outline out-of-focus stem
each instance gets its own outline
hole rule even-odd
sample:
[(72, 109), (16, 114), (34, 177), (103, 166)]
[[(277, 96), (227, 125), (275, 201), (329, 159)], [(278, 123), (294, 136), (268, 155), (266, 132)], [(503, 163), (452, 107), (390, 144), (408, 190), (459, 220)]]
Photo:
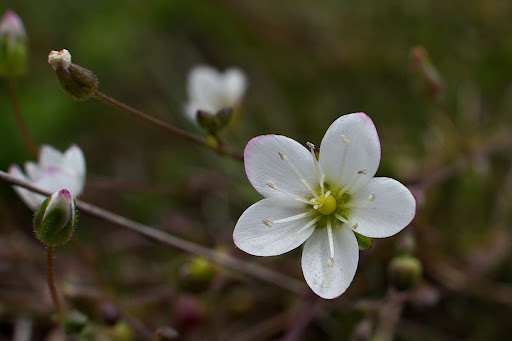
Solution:
[(22, 139), (24, 143), (27, 148), (36, 159), (38, 155), (38, 148), (31, 136), (24, 120), (18, 100), (15, 81), (9, 78), (8, 83), (8, 95), (13, 114), (18, 128), (20, 132)]
[(211, 145), (208, 141), (188, 132), (173, 126), (167, 123), (157, 119), (143, 112), (118, 101), (98, 91), (95, 92), (95, 97), (106, 103), (111, 105), (128, 113), (159, 128), (164, 130), (178, 137), (191, 142), (211, 149), (221, 155), (227, 155), (239, 161), (243, 161), (243, 156), (231, 150), (228, 146), (224, 144), (218, 148)]
[[(224, 266), (252, 276), (259, 279), (300, 295), (304, 293), (306, 287), (301, 281), (266, 268), (256, 264), (246, 262), (229, 255), (213, 250), (209, 248), (180, 238), (152, 227), (134, 221), (83, 201), (77, 200), (77, 208), (82, 212), (96, 217), (124, 228), (138, 233), (148, 238), (161, 243), (180, 249), (184, 251), (202, 256)], [(0, 171), (0, 179), (5, 181), (11, 184), (23, 187), (35, 192), (48, 196), (52, 194), (28, 182), (19, 179), (5, 172)]]
[(64, 315), (62, 306), (59, 299), (57, 290), (55, 285), (53, 271), (53, 246), (47, 246), (47, 277), (48, 285), (58, 316), (58, 323), (62, 323), (64, 319)]

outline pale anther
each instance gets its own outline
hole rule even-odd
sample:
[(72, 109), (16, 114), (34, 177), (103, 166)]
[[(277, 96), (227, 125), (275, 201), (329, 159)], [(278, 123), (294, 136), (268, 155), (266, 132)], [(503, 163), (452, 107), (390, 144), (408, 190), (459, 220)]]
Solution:
[(350, 227), (353, 229), (357, 229), (358, 225), (358, 223), (356, 222)]
[(348, 146), (350, 144), (350, 140), (344, 135), (341, 135), (340, 137), (344, 144)]
[(328, 264), (327, 262), (328, 267), (332, 267), (334, 265), (334, 261), (333, 257), (329, 257), (328, 260)]
[(266, 182), (267, 186), (275, 190), (277, 190), (278, 189), (274, 182), (271, 180), (270, 179), (267, 183)]
[(376, 198), (375, 194), (371, 194), (368, 199), (370, 202), (373, 202)]
[(278, 152), (279, 155), (282, 160), (286, 160), (287, 158), (282, 152)]
[(306, 143), (306, 144), (310, 149), (314, 150), (315, 149), (315, 145), (313, 143), (309, 142)]
[(261, 222), (264, 224), (269, 227), (272, 227), (273, 225), (273, 221), (269, 219), (263, 218), (262, 217)]
[(358, 174), (362, 174), (366, 175), (367, 174), (367, 170), (365, 169), (361, 170), (360, 171), (359, 169)]

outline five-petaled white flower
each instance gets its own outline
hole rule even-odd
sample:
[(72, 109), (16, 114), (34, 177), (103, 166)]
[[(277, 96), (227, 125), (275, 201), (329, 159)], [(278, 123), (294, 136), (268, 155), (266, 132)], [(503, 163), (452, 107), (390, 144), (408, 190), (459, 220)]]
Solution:
[(214, 114), (220, 110), (227, 107), (236, 107), (241, 101), (247, 86), (246, 76), (239, 68), (229, 68), (223, 74), (213, 68), (208, 66), (196, 66), (189, 72), (187, 88), (189, 100), (184, 107), (185, 113), (190, 120), (195, 121), (198, 109)]
[(358, 262), (359, 254), (358, 242), (353, 231), (371, 238), (382, 238), (396, 234), (409, 224), (414, 217), (416, 204), (411, 192), (397, 180), (384, 177), (374, 177), (379, 165), (381, 152), (379, 138), (372, 120), (365, 113), (355, 113), (340, 117), (328, 129), (320, 145), (320, 151), (317, 159), (313, 144), (308, 143), (309, 150), (296, 141), (284, 136), (274, 135), (259, 136), (249, 141), (244, 152), (245, 167), (248, 178), (254, 188), (265, 198), (249, 207), (239, 219), (234, 230), (233, 239), (238, 248), (250, 254), (261, 256), (279, 255), (296, 248), (305, 242), (302, 255), (302, 270), (307, 283), (316, 294), (325, 299), (331, 299), (339, 296), (347, 289), (354, 277)]
[[(26, 176), (22, 171), (18, 165), (14, 164), (9, 167), (9, 173), (14, 176), (20, 179), (31, 182), (35, 185), (50, 192), (55, 192), (61, 189), (67, 189), (73, 197), (79, 196), (83, 191), (85, 182), (86, 168), (85, 158), (81, 149), (77, 145), (72, 145), (63, 153), (48, 145), (42, 145), (39, 152), (39, 164), (29, 161), (25, 163)], [(39, 208), (46, 197), (15, 185), (14, 188), (26, 205), (33, 210)]]

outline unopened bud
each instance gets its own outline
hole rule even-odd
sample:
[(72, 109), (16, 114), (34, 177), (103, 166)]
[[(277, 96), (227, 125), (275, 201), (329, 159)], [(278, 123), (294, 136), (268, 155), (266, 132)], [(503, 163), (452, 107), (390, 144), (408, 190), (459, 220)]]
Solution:
[(68, 190), (63, 189), (58, 191), (44, 201), (36, 212), (34, 218), (34, 230), (37, 237), (41, 242), (49, 246), (53, 246), (66, 243), (71, 237), (75, 229), (77, 218), (75, 201)]
[(214, 136), (229, 123), (232, 117), (233, 109), (230, 107), (226, 107), (213, 114), (208, 111), (198, 110), (196, 118), (198, 124), (209, 133)]
[(404, 255), (393, 258), (388, 267), (389, 276), (391, 283), (396, 289), (401, 290), (407, 290), (413, 288), (417, 284), (421, 277), (422, 273), (422, 266), (419, 260), (412, 256), (407, 255)]
[(411, 49), (409, 57), (412, 70), (413, 70), (416, 76), (416, 80), (422, 92), (427, 96), (433, 99), (438, 99), (442, 97), (444, 92), (444, 84), (438, 71), (429, 58), (427, 52), (423, 46), (416, 46)]
[(195, 257), (184, 264), (180, 269), (180, 275), (179, 273), (180, 281), (180, 287), (185, 290), (189, 291), (196, 292), (202, 291), (208, 288), (216, 273), (216, 269), (212, 263), (206, 259), (202, 257)]
[(76, 310), (73, 310), (65, 317), (64, 322), (64, 330), (67, 335), (80, 333), (87, 325), (89, 321), (88, 317), (82, 313)]
[(0, 75), (8, 77), (16, 76), (21, 74), (25, 71), (27, 55), (27, 51), (26, 32), (23, 23), (18, 15), (13, 10), (7, 10), (0, 20)]
[(174, 329), (170, 327), (160, 327), (162, 328), (158, 328), (153, 337), (152, 341), (176, 341), (180, 339), (178, 332)]
[(84, 100), (94, 95), (95, 92), (98, 86), (98, 78), (89, 70), (71, 62), (71, 54), (66, 50), (64, 49), (60, 51), (51, 51), (48, 57), (48, 61), (55, 71), (58, 79), (63, 89), (75, 99), (78, 100)]

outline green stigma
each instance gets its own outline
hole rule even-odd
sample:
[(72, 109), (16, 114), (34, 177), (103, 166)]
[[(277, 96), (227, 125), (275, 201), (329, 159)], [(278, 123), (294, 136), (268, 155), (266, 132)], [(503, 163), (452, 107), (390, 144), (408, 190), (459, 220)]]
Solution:
[(321, 198), (320, 201), (320, 205), (317, 210), (320, 213), (324, 215), (329, 215), (331, 214), (335, 211), (337, 207), (337, 203), (335, 198), (331, 195), (328, 196), (322, 200)]

